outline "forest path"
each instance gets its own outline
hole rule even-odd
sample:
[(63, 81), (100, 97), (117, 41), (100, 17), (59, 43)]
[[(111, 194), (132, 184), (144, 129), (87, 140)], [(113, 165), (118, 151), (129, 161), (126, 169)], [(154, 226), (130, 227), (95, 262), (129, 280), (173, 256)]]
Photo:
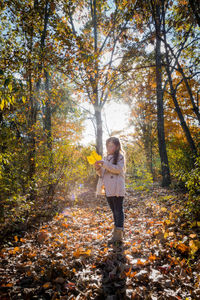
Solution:
[(189, 225), (180, 218), (180, 209), (184, 196), (169, 190), (155, 186), (150, 192), (135, 191), (131, 188), (127, 189), (124, 203), (125, 221), (125, 239), (122, 245), (107, 246), (107, 241), (112, 230), (112, 215), (105, 198), (100, 197), (96, 198), (93, 189), (80, 190), (77, 194), (74, 202), (61, 213), (35, 231), (27, 231), (23, 237), (15, 235), (12, 242), (5, 244), (0, 253), (0, 299), (78, 299), (105, 299), (109, 300), (120, 299), (200, 299), (200, 291), (199, 226)]

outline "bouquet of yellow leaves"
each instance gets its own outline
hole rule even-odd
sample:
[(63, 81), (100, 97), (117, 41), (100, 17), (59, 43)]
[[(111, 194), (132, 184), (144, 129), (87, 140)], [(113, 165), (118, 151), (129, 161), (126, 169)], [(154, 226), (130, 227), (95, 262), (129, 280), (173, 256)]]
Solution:
[(90, 156), (87, 156), (87, 161), (88, 159), (89, 164), (93, 164), (97, 161), (101, 160), (102, 159), (101, 155), (98, 154), (94, 151), (92, 151)]

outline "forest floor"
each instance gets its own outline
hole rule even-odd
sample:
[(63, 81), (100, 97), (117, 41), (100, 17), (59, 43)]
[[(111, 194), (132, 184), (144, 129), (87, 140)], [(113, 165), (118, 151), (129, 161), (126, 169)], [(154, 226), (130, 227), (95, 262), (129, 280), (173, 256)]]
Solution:
[(119, 244), (108, 246), (107, 241), (112, 230), (112, 215), (104, 197), (95, 198), (95, 194), (93, 188), (85, 188), (81, 189), (72, 203), (48, 222), (42, 224), (34, 230), (28, 230), (23, 235), (18, 234), (4, 242), (0, 251), (0, 300), (15, 299), (53, 299), (105, 299), (109, 300), (120, 299), (182, 299), (186, 300), (193, 299), (200, 299), (200, 259), (199, 252), (200, 230), (199, 223), (185, 221), (181, 216), (181, 210), (185, 195), (174, 191), (155, 186), (150, 192), (136, 191), (130, 188), (126, 190), (126, 194), (124, 202), (125, 222), (125, 236), (123, 244)]

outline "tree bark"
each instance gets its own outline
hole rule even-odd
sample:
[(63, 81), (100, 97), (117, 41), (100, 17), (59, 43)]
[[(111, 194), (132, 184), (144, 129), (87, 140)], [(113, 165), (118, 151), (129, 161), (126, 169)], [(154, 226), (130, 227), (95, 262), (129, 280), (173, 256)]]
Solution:
[(94, 42), (94, 54), (95, 58), (94, 67), (95, 74), (94, 76), (94, 80), (91, 79), (91, 83), (93, 91), (94, 105), (93, 103), (95, 113), (96, 127), (96, 152), (101, 155), (103, 155), (103, 139), (102, 118), (101, 114), (102, 110), (100, 101), (98, 89), (99, 73), (99, 68), (97, 59), (98, 49), (98, 32), (97, 17), (97, 13), (96, 0), (91, 1), (91, 12), (93, 24)]
[(158, 139), (159, 151), (161, 162), (162, 184), (163, 188), (165, 186), (169, 186), (171, 182), (169, 166), (167, 153), (165, 140), (164, 121), (164, 114), (163, 99), (162, 78), (162, 71), (161, 50), (161, 38), (160, 40), (161, 32), (161, 24), (160, 5), (156, 3), (155, 8), (155, 17), (156, 41), (156, 47), (155, 51), (156, 59), (155, 57), (156, 63), (156, 79), (157, 109), (157, 123)]
[(103, 136), (102, 124), (102, 120), (101, 111), (100, 107), (96, 106), (95, 109), (96, 128), (96, 152), (101, 155), (103, 155), (103, 144), (102, 140)]
[[(36, 163), (35, 159), (36, 149), (36, 143), (35, 138), (34, 125), (36, 124), (37, 112), (37, 102), (35, 98), (34, 96), (33, 98), (33, 90), (31, 74), (30, 72), (29, 79), (30, 100), (31, 112), (30, 110), (29, 125), (30, 130), (31, 128), (30, 137), (30, 142), (29, 159), (29, 163), (30, 167), (29, 172), (29, 178), (30, 178), (32, 182), (30, 192), (30, 198), (35, 201), (36, 195), (36, 189), (35, 185), (34, 176), (36, 169)], [(45, 8), (44, 23), (44, 27), (41, 38), (41, 54), (42, 52), (44, 47), (46, 35), (49, 13), (48, 8), (49, 2), (50, 1), (46, 0)], [(29, 50), (32, 51), (33, 39), (33, 35), (34, 29), (32, 23), (31, 27), (32, 26), (30, 31), (31, 33)], [(36, 91), (38, 94), (40, 87), (41, 79), (40, 76), (38, 80), (36, 83)], [(39, 73), (41, 72), (43, 65), (42, 67), (43, 60), (42, 62), (43, 56), (41, 56), (41, 62), (38, 67)], [(38, 2), (39, 1), (35, 0), (33, 10), (37, 10), (38, 6)], [(30, 58), (29, 60), (29, 66), (31, 63)]]
[(196, 19), (198, 25), (200, 28), (200, 5), (199, 0), (189, 0), (189, 3), (192, 9), (194, 15)]
[(146, 158), (148, 171), (151, 172), (151, 173), (154, 179), (153, 163), (153, 159), (152, 146), (152, 139), (151, 137), (152, 129), (151, 125), (146, 125), (144, 129), (144, 146)]
[(52, 142), (52, 136), (51, 117), (51, 107), (50, 88), (50, 78), (49, 74), (45, 69), (45, 79), (46, 77), (45, 85), (45, 89), (47, 94), (47, 98), (45, 110), (44, 127), (47, 139), (47, 145), (49, 152), (49, 183), (47, 192), (48, 196), (52, 197), (54, 193), (54, 186), (52, 182), (51, 183), (52, 178), (52, 174), (54, 169), (53, 166), (53, 161)]
[[(28, 59), (28, 68), (29, 75), (28, 79), (29, 83), (30, 110), (28, 118), (29, 139), (29, 148), (28, 152), (29, 168), (29, 178), (31, 182), (30, 185), (30, 197), (31, 201), (34, 201), (36, 197), (37, 193), (35, 183), (35, 178), (34, 178), (36, 170), (36, 146), (35, 127), (37, 115), (37, 106), (35, 97), (33, 95), (32, 77), (32, 73), (31, 69), (32, 69), (31, 63), (31, 59), (29, 57)], [(31, 24), (30, 33), (30, 39), (28, 45), (29, 51), (32, 52), (33, 44), (33, 31), (34, 33), (33, 23)], [(35, 0), (33, 11), (34, 9), (37, 4)]]

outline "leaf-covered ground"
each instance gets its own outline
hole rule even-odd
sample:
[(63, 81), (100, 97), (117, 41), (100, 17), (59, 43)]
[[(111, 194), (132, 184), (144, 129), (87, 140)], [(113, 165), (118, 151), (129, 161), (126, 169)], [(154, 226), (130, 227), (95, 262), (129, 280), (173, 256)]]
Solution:
[(0, 252), (1, 263), (0, 268), (0, 299), (106, 299), (110, 300), (123, 299), (200, 299), (200, 294), (199, 223), (186, 222), (180, 217), (181, 203), (183, 203), (184, 195), (154, 186), (152, 191), (145, 193), (127, 189), (124, 205), (125, 217), (125, 239), (122, 245), (107, 246), (107, 241), (112, 229), (112, 217), (111, 212), (104, 198), (95, 199), (93, 190), (89, 189), (80, 192), (75, 202), (47, 223), (34, 231), (29, 231), (23, 236), (15, 235), (12, 240), (5, 242)]

